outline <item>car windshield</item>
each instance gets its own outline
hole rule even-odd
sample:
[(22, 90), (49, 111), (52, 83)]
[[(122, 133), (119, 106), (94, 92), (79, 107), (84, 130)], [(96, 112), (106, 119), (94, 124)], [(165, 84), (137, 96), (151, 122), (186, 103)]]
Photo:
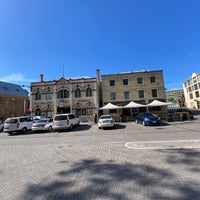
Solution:
[(101, 116), (100, 119), (111, 119), (113, 117), (109, 116)]
[(153, 114), (151, 113), (144, 113), (144, 116), (147, 117), (153, 117)]

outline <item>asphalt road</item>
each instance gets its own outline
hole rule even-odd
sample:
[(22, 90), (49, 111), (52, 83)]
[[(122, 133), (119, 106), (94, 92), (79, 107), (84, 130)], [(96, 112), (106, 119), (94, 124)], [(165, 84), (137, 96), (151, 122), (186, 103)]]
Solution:
[(99, 130), (96, 124), (84, 123), (69, 132), (34, 133), (32, 132), (11, 136), (6, 133), (0, 133), (0, 199), (3, 200), (63, 200), (67, 199), (74, 200), (98, 200), (102, 199), (143, 200), (200, 200), (200, 116), (196, 116), (193, 121), (175, 122), (168, 124), (164, 124), (160, 126), (144, 127), (133, 122), (117, 124), (116, 129)]

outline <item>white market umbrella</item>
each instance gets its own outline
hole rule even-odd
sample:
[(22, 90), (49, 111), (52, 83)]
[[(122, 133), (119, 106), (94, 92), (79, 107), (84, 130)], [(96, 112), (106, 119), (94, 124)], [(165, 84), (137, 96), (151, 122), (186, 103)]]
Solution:
[(146, 105), (150, 107), (157, 106), (166, 106), (170, 104), (168, 103), (156, 100), (154, 100), (154, 101)]
[(146, 107), (146, 105), (140, 104), (133, 101), (131, 101), (131, 102), (124, 106), (123, 108), (133, 108), (142, 107)]
[(117, 106), (111, 103), (109, 103), (104, 106), (98, 109), (101, 109), (99, 110), (108, 109), (113, 109), (122, 108), (119, 106)]

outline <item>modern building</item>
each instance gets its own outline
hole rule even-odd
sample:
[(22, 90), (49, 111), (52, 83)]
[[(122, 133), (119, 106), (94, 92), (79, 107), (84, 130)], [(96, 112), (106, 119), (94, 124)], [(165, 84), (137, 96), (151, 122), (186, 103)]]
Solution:
[(58, 80), (48, 81), (43, 81), (43, 74), (40, 75), (40, 82), (31, 82), (30, 106), (32, 115), (44, 117), (51, 117), (56, 114), (63, 113), (74, 113), (80, 116), (83, 115), (93, 115), (96, 111), (97, 107), (99, 104), (99, 89), (100, 79), (99, 70), (96, 70), (96, 77), (94, 78), (87, 77), (67, 78), (62, 77), (62, 78)]
[[(143, 71), (130, 72), (104, 75), (102, 75), (101, 85), (102, 95), (102, 105), (106, 105), (107, 103), (111, 103), (115, 105), (122, 106), (127, 105), (131, 100), (137, 103), (146, 104), (151, 103), (154, 99), (159, 100), (165, 102), (166, 100), (164, 83), (163, 76), (163, 71), (161, 70), (149, 71), (145, 70)], [(121, 109), (122, 115), (127, 115), (131, 116), (133, 112), (138, 112), (138, 110), (132, 111), (129, 109)], [(160, 112), (160, 108), (154, 107), (153, 110)], [(144, 109), (143, 107), (139, 109)]]
[(6, 118), (11, 117), (25, 115), (29, 114), (29, 100), (28, 91), (24, 90), (20, 85), (4, 82), (0, 81), (0, 121), (4, 121)]
[(171, 106), (176, 107), (185, 107), (185, 103), (184, 90), (182, 89), (171, 89), (173, 90), (166, 91), (166, 98), (167, 102), (173, 102), (173, 105)]
[(200, 73), (193, 73), (191, 77), (186, 81), (183, 84), (184, 93), (185, 99), (185, 103), (187, 108), (200, 109)]

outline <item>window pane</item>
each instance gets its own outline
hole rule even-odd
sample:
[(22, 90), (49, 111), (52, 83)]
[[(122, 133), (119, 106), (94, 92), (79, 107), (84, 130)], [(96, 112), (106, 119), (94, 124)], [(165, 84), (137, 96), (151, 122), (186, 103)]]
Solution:
[(195, 94), (196, 98), (200, 97), (199, 96), (199, 91), (196, 91)]
[(152, 89), (152, 97), (157, 97), (157, 89)]
[(124, 91), (124, 99), (129, 99), (129, 91)]
[(138, 93), (139, 98), (144, 98), (144, 90), (139, 90)]
[(123, 85), (128, 85), (128, 79), (123, 79)]
[(151, 76), (150, 78), (150, 82), (153, 83), (157, 82), (155, 80), (155, 76)]
[(87, 88), (86, 91), (86, 97), (92, 97), (92, 89), (91, 88)]
[(137, 77), (137, 82), (138, 84), (142, 84), (143, 82), (143, 80), (140, 76), (138, 79)]
[(41, 95), (40, 91), (37, 91), (35, 95), (35, 100), (41, 100)]
[(81, 96), (81, 91), (78, 87), (75, 91), (75, 98), (80, 98)]
[(110, 95), (111, 100), (116, 100), (116, 93), (115, 92), (111, 92)]
[(110, 86), (115, 86), (115, 80), (110, 80)]
[(52, 93), (49, 89), (46, 94), (46, 99), (49, 100), (47, 99), (52, 99)]

